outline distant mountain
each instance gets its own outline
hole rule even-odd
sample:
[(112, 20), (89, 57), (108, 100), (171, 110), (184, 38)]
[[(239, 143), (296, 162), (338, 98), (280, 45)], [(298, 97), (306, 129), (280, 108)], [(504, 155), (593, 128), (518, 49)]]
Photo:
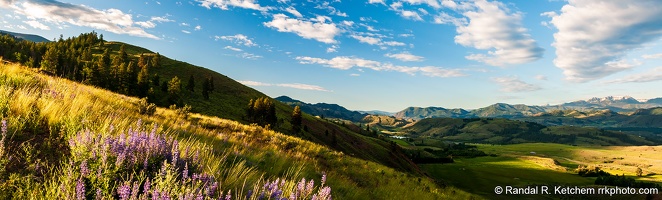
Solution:
[(417, 119), (432, 118), (465, 118), (469, 113), (468, 111), (461, 109), (448, 109), (440, 107), (429, 107), (425, 108), (417, 107), (410, 107), (394, 114), (395, 118), (408, 119), (414, 119), (419, 120)]
[(391, 112), (376, 110), (373, 110), (369, 111), (356, 111), (363, 114), (376, 115), (390, 116), (394, 116), (396, 114), (392, 112)]
[(587, 117), (595, 115), (606, 115), (605, 110), (610, 110), (608, 112), (631, 113), (639, 109), (647, 109), (657, 107), (662, 107), (662, 98), (656, 98), (645, 101), (640, 101), (628, 96), (617, 97), (613, 96), (601, 98), (596, 97), (586, 100), (582, 100), (565, 103), (557, 105), (537, 106), (533, 106), (520, 104), (513, 105), (504, 103), (498, 103), (486, 107), (468, 111), (461, 109), (447, 109), (439, 107), (429, 107), (425, 108), (415, 107), (409, 107), (395, 114), (395, 118), (408, 119), (443, 118), (472, 118), (476, 117), (499, 118), (547, 117)]
[(545, 112), (545, 108), (540, 106), (529, 106), (521, 104), (513, 105), (502, 103), (497, 103), (484, 108), (477, 109), (471, 111), (472, 116), (479, 117), (492, 117), (507, 118), (511, 118), (525, 116), (530, 116), (536, 114)]
[(17, 38), (30, 41), (37, 42), (49, 42), (51, 41), (41, 36), (29, 34), (17, 33), (1, 30), (0, 29), (0, 34), (6, 34), (11, 35)]
[(662, 98), (653, 98), (655, 99), (650, 99), (646, 101), (646, 103), (651, 104), (655, 104), (662, 105)]
[(331, 118), (338, 118), (348, 120), (355, 122), (361, 121), (364, 117), (368, 115), (355, 111), (351, 111), (339, 105), (335, 104), (320, 103), (312, 104), (307, 103), (297, 100), (291, 98), (286, 96), (280, 96), (275, 99), (291, 106), (300, 106), (301, 110), (306, 113), (316, 116)]

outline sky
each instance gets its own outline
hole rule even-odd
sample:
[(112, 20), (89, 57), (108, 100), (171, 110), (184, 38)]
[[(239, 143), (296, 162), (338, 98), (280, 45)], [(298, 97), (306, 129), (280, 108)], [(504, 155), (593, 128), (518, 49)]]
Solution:
[(76, 0), (0, 0), (0, 29), (15, 32), (35, 34), (48, 38), (72, 37), (84, 32), (95, 31), (104, 35), (105, 40), (120, 41), (144, 47), (168, 57), (211, 69), (273, 97), (284, 95), (310, 103), (322, 102), (339, 104), (353, 110), (378, 110), (395, 112), (410, 106), (476, 109), (498, 103), (537, 105), (557, 104), (594, 97), (629, 96), (639, 99), (662, 98), (662, 3), (658, 0), (608, 1), (596, 0), (482, 1), (421, 0), (337, 0), (333, 1), (255, 0), (194, 0), (186, 1), (124, 0), (102, 1)]

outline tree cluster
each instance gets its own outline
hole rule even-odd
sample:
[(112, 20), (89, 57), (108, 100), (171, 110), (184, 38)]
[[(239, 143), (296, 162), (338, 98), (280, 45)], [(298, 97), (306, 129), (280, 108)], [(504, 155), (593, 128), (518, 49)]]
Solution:
[(262, 97), (255, 99), (251, 99), (246, 110), (247, 114), (246, 113), (247, 120), (251, 123), (255, 123), (261, 126), (270, 125), (268, 126), (274, 127), (277, 121), (275, 105), (270, 98), (266, 97)]

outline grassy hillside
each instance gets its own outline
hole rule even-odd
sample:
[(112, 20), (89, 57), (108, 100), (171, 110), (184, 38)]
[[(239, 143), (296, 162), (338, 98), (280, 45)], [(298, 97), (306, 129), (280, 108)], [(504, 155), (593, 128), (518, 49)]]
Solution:
[(501, 144), (523, 143), (530, 142), (544, 142), (582, 145), (580, 144), (601, 145), (648, 145), (657, 144), (659, 140), (657, 137), (641, 137), (629, 134), (588, 127), (560, 126), (545, 126), (537, 123), (504, 119), (481, 118), (467, 119), (439, 118), (432, 118), (419, 121), (403, 130), (413, 137), (426, 137), (456, 141)]
[[(161, 66), (150, 69), (150, 74), (159, 74), (160, 82), (165, 81), (177, 76), (181, 79), (184, 86), (187, 82), (191, 74), (197, 82), (193, 92), (183, 89), (181, 94), (183, 103), (192, 106), (192, 112), (238, 121), (244, 123), (248, 123), (244, 118), (249, 100), (267, 96), (262, 93), (246, 86), (228, 77), (208, 69), (171, 59), (166, 56), (161, 56)], [(297, 134), (292, 133), (290, 119), (293, 107), (274, 100), (278, 123), (271, 128), (282, 133), (296, 136), (334, 149), (359, 158), (384, 164), (402, 171), (420, 174), (418, 167), (408, 159), (403, 153), (390, 151), (388, 142), (372, 137), (366, 137), (347, 128), (307, 114), (303, 118), (303, 124), (307, 131)], [(125, 46), (127, 54), (136, 61), (140, 55), (152, 55), (156, 53), (147, 49), (119, 42), (106, 42), (104, 47), (112, 50), (111, 54), (117, 54), (123, 44)], [(202, 80), (209, 77), (213, 78), (215, 90), (209, 94), (209, 100), (204, 100), (202, 93)], [(155, 88), (153, 96), (156, 98), (149, 100), (165, 108), (170, 105), (166, 99), (167, 93)], [(102, 48), (97, 47), (96, 53), (102, 53)]]
[(153, 115), (139, 114), (139, 99), (112, 93), (108, 91), (62, 79), (49, 77), (20, 66), (0, 64), (0, 119), (2, 126), (0, 141), (0, 198), (74, 199), (148, 197), (165, 196), (173, 198), (186, 198), (201, 197), (216, 198), (229, 196), (233, 199), (258, 199), (262, 195), (274, 197), (293, 197), (297, 199), (324, 198), (330, 193), (335, 199), (469, 199), (471, 195), (452, 187), (440, 188), (431, 180), (395, 170), (375, 162), (358, 159), (318, 144), (255, 126), (244, 125), (238, 122), (204, 115), (179, 113), (172, 110), (157, 107)]

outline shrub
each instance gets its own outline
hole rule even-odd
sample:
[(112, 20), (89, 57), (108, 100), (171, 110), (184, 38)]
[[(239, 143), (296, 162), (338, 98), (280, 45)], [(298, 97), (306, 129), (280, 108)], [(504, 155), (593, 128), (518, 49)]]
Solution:
[(138, 109), (140, 114), (145, 114), (150, 116), (154, 114), (156, 110), (156, 105), (153, 103), (148, 103), (147, 98), (147, 97), (140, 99), (138, 103)]

